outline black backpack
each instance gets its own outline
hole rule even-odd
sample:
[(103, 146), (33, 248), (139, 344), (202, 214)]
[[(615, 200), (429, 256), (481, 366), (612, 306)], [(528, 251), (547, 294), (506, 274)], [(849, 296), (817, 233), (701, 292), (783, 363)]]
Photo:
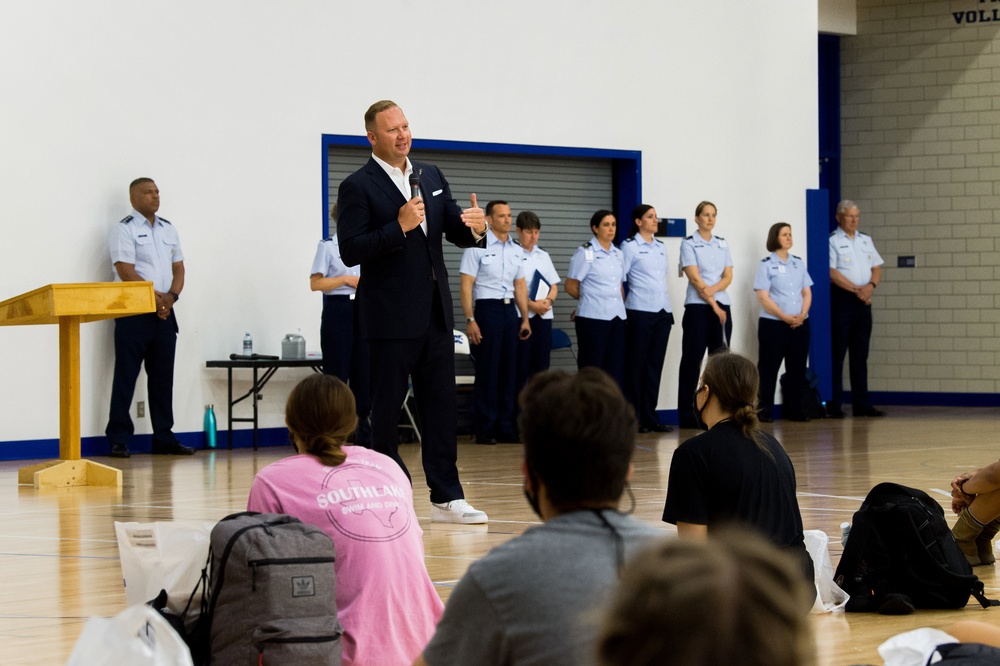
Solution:
[[(934, 664), (943, 664), (947, 666), (996, 666), (1000, 661), (1000, 648), (974, 643), (949, 643), (940, 645), (939, 644), (928, 660), (927, 665)], [(936, 656), (940, 657), (937, 661), (933, 660)]]
[(879, 612), (893, 614), (912, 612), (914, 608), (960, 608), (966, 606), (971, 594), (984, 608), (1000, 604), (985, 597), (983, 584), (972, 572), (971, 567), (955, 541), (940, 505), (922, 491), (892, 483), (880, 483), (873, 488), (854, 517), (849, 536), (833, 580), (851, 596), (845, 610), (849, 612)]
[(820, 419), (826, 417), (826, 409), (820, 394), (818, 377), (812, 368), (806, 368), (804, 377), (805, 381), (801, 387), (801, 394), (797, 395), (788, 389), (787, 373), (782, 374), (780, 380), (782, 395), (782, 413), (784, 419)]
[(193, 628), (184, 635), (196, 666), (211, 664), (293, 664), (305, 666), (340, 666), (342, 629), (337, 618), (334, 565), (335, 553), (333, 540), (318, 527), (306, 524), (289, 515), (243, 512), (226, 516), (212, 530), (208, 561), (202, 573), (202, 580), (192, 593), (191, 599), (196, 598), (199, 588), (206, 590), (201, 605), (201, 612)]

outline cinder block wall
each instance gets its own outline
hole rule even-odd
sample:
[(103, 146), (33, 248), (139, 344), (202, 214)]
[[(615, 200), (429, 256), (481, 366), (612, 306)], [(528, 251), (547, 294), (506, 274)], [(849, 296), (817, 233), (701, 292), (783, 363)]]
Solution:
[[(859, 203), (862, 229), (872, 236), (885, 261), (884, 278), (873, 301), (875, 321), (869, 367), (871, 390), (900, 392), (995, 393), (1000, 387), (1000, 16), (999, 2), (960, 1), (858, 0), (858, 35), (841, 40), (842, 195)], [(898, 256), (916, 256), (916, 268), (897, 268)]]

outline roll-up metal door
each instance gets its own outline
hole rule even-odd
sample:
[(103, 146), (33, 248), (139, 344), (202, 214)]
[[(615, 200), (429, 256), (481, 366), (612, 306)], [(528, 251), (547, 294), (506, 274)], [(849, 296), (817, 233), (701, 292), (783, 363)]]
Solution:
[[(580, 244), (592, 238), (589, 226), (590, 217), (598, 208), (613, 209), (613, 172), (611, 159), (421, 150), (413, 149), (411, 159), (433, 163), (442, 170), (459, 205), (464, 208), (470, 206), (469, 195), (474, 192), (480, 206), (485, 209), (488, 201), (498, 199), (509, 201), (514, 217), (523, 210), (532, 210), (538, 214), (542, 224), (539, 246), (549, 252), (561, 280), (565, 280), (571, 255)], [(363, 165), (372, 153), (368, 147), (330, 146), (328, 154), (328, 175), (329, 201), (336, 201), (340, 181)], [(459, 301), (459, 268), (463, 251), (445, 241), (444, 252), (454, 302), (456, 326), (464, 331), (464, 318)], [(567, 331), (576, 349), (576, 335), (570, 316), (577, 303), (566, 294), (560, 282), (560, 293), (555, 305), (554, 326)], [(575, 371), (575, 362), (568, 351), (553, 351), (551, 366)]]

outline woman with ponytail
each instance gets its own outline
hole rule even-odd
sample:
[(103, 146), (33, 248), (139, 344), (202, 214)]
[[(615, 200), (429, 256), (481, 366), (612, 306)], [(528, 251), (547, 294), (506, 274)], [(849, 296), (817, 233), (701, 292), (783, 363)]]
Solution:
[(748, 527), (763, 535), (780, 548), (797, 557), (808, 580), (813, 581), (813, 565), (804, 544), (802, 521), (796, 497), (796, 481), (793, 466), (786, 452), (773, 436), (761, 429), (757, 411), (759, 381), (757, 368), (751, 361), (735, 353), (724, 351), (710, 355), (694, 398), (694, 414), (705, 432), (684, 442), (674, 452), (671, 464), (663, 520), (677, 526), (679, 536), (703, 539), (713, 530), (729, 525)]
[(348, 386), (332, 375), (314, 374), (300, 382), (292, 391), (286, 405), (286, 424), (296, 454), (268, 465), (256, 474), (246, 507), (252, 511), (289, 514), (324, 530), (333, 540), (336, 551), (335, 569), (337, 614), (343, 629), (343, 664), (411, 664), (431, 638), (444, 607), (425, 569), (422, 533), (413, 506), (411, 484), (399, 465), (387, 456), (360, 446), (346, 446), (346, 438), (355, 431), (357, 420), (354, 397)]

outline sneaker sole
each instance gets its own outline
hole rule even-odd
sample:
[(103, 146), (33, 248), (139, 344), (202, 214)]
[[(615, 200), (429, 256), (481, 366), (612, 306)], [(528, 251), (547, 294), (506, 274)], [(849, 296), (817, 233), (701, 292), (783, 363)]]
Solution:
[(455, 516), (447, 514), (438, 514), (432, 513), (431, 519), (432, 523), (455, 524), (488, 524), (488, 517), (484, 514), (480, 517), (476, 515), (466, 516)]

